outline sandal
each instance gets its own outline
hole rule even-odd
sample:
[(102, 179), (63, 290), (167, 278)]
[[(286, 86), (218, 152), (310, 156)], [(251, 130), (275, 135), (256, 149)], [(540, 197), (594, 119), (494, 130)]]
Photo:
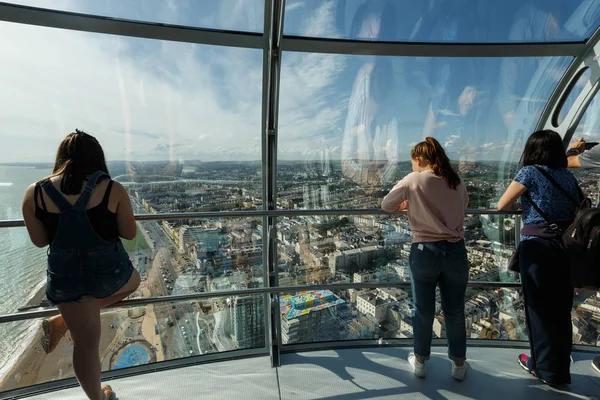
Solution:
[(105, 399), (108, 400), (117, 400), (116, 395), (111, 386), (110, 385), (106, 385), (102, 387), (102, 389), (105, 395)]

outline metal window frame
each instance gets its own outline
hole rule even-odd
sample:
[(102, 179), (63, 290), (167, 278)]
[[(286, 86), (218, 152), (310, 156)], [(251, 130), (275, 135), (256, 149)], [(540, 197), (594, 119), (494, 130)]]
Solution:
[(263, 49), (263, 33), (241, 32), (193, 27), (143, 21), (138, 21), (55, 10), (26, 6), (0, 2), (0, 21), (85, 32), (107, 34), (149, 39), (156, 39), (170, 41), (243, 48)]
[(351, 55), (367, 55), (390, 56), (419, 57), (524, 57), (577, 56), (585, 50), (586, 46), (585, 42), (555, 42), (533, 43), (515, 43), (511, 44), (501, 43), (484, 44), (480, 43), (441, 43), (437, 42), (427, 43), (404, 42), (359, 41), (336, 39), (326, 39), (284, 35), (282, 42), (283, 51)]
[[(294, 210), (276, 209), (270, 210), (263, 208), (263, 210), (243, 211), (203, 212), (190, 212), (168, 213), (146, 214), (139, 214), (135, 215), (135, 219), (139, 221), (157, 221), (172, 220), (230, 218), (272, 217), (288, 217), (292, 218), (304, 216), (323, 215), (384, 215), (393, 216), (401, 214), (406, 214), (406, 212), (400, 212), (392, 214), (384, 212), (380, 209), (312, 209)], [(464, 210), (466, 215), (520, 215), (522, 211), (502, 211), (494, 209), (476, 209), (468, 208)], [(0, 229), (7, 228), (24, 227), (25, 225), (22, 219), (15, 220), (0, 220)]]
[[(0, 1), (0, 21), (96, 33), (210, 45), (262, 49), (268, 53), (268, 35), (272, 27), (283, 27), (284, 13), (265, 14), (264, 33), (232, 31), (124, 19), (20, 5)], [(279, 39), (277, 45), (281, 51), (308, 52), (316, 53), (395, 56), (438, 57), (529, 57), (552, 56), (579, 56), (584, 52), (587, 46), (585, 41), (566, 42), (489, 43), (397, 42), (361, 41), (305, 37), (283, 34), (283, 30), (279, 28)], [(265, 12), (272, 10), (286, 0), (265, 0)], [(275, 54), (271, 52), (270, 59)]]
[[(111, 306), (108, 308), (120, 308), (142, 306), (160, 303), (194, 301), (205, 299), (240, 296), (259, 295), (273, 295), (282, 293), (299, 292), (309, 290), (315, 291), (320, 290), (332, 290), (330, 291), (353, 289), (359, 290), (363, 289), (390, 288), (394, 288), (411, 289), (411, 282), (399, 281), (392, 281), (390, 282), (365, 282), (361, 283), (349, 282), (326, 284), (317, 284), (286, 286), (268, 286), (260, 288), (233, 290), (224, 291), (204, 292), (182, 295), (174, 295), (142, 298), (122, 301)], [(10, 314), (0, 315), (0, 324), (4, 323), (42, 318), (52, 316), (58, 314), (58, 309), (53, 307), (38, 311), (27, 311)], [(521, 287), (520, 282), (468, 281), (467, 287), (490, 288), (499, 288), (516, 289)]]
[(566, 146), (571, 138), (576, 127), (587, 107), (592, 100), (597, 90), (594, 86), (587, 92), (584, 91), (579, 95), (565, 119), (558, 127), (553, 125), (554, 116), (560, 112), (563, 105), (563, 101), (569, 94), (571, 89), (583, 68), (590, 68), (592, 71), (591, 80), (596, 81), (600, 75), (598, 71), (598, 58), (597, 54), (600, 54), (600, 26), (585, 43), (585, 46), (572, 62), (564, 73), (548, 100), (537, 123), (536, 130), (550, 129), (558, 132), (563, 138)]

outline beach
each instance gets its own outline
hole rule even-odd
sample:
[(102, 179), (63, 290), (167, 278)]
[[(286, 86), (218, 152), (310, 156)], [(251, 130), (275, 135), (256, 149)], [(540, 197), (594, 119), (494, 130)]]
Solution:
[[(146, 308), (140, 308), (138, 312), (132, 315), (131, 310), (122, 310), (118, 309), (105, 311), (101, 315), (102, 334), (99, 348), (102, 370), (106, 371), (113, 368), (116, 354), (133, 342), (140, 343), (150, 349), (156, 349), (151, 355), (151, 361), (160, 361), (164, 360), (160, 336), (155, 332), (156, 318), (151, 305)], [(0, 382), (0, 392), (50, 381), (73, 377), (74, 373), (72, 363), (73, 344), (68, 333), (59, 343), (54, 351), (49, 354), (45, 354), (40, 343), (41, 333), (41, 320), (37, 320), (36, 329), (31, 343), (20, 356), (7, 374)]]
[[(0, 383), (0, 391), (5, 391), (39, 383), (66, 378), (74, 376), (72, 364), (72, 357), (73, 345), (69, 338), (68, 334), (61, 340), (55, 350), (47, 356), (41, 347), (40, 340), (42, 332), (41, 327), (41, 321), (36, 321), (37, 329), (30, 346), (21, 355), (13, 366), (8, 374), (4, 377)], [(100, 349), (106, 350), (114, 339), (116, 332), (109, 327), (114, 323), (114, 313), (110, 312), (101, 316), (102, 330)]]

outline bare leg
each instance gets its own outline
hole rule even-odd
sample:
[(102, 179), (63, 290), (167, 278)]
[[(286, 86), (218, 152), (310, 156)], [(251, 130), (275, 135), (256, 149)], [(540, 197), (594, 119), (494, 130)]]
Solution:
[(100, 317), (100, 303), (97, 299), (89, 298), (85, 298), (78, 302), (68, 303), (58, 305), (61, 313), (70, 331), (74, 343), (73, 356), (73, 365), (76, 376), (82, 388), (90, 400), (105, 400), (105, 393), (101, 388), (101, 368), (99, 354), (99, 346), (101, 330)]
[(139, 287), (141, 280), (140, 276), (137, 270), (134, 269), (132, 275), (127, 283), (118, 291), (114, 294), (107, 298), (99, 299), (100, 303), (100, 307), (103, 308), (116, 303), (124, 299), (134, 292)]
[[(51, 353), (68, 330), (62, 315), (56, 315), (44, 322), (44, 334), (42, 338), (42, 345), (46, 353)], [(134, 270), (132, 275), (129, 280), (119, 291), (107, 298), (97, 300), (101, 309), (121, 301), (135, 291), (139, 285), (141, 280), (138, 271)]]

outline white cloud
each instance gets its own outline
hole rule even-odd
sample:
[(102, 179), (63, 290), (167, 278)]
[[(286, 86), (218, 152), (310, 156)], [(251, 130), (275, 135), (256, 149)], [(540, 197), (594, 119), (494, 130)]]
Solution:
[[(208, 150), (218, 144), (228, 143), (242, 151), (251, 136), (260, 136), (260, 87), (234, 79), (239, 98), (234, 99), (238, 111), (233, 112), (221, 103), (211, 85), (213, 78), (211, 67), (234, 55), (240, 60), (229, 65), (224, 75), (260, 76), (261, 63), (252, 63), (252, 50), (212, 49), (203, 46), (107, 36), (13, 24), (0, 24), (0, 45), (3, 49), (0, 59), (0, 71), (4, 77), (0, 98), (0, 136), (6, 145), (2, 159), (7, 161), (48, 160), (62, 137), (76, 127), (97, 135), (111, 159), (144, 159), (162, 136), (171, 144), (185, 142), (191, 143), (184, 150), (166, 146), (164, 154), (153, 157), (175, 159), (178, 155), (195, 158), (195, 150)], [(208, 136), (202, 148), (196, 148), (193, 139), (203, 134)], [(212, 50), (211, 57), (204, 57), (202, 51)]]
[[(232, 159), (259, 158), (261, 128), (262, 54), (260, 50), (236, 49), (102, 35), (0, 22), (0, 74), (4, 77), (0, 86), (0, 137), (3, 143), (0, 153), (3, 162), (20, 161), (51, 161), (59, 141), (74, 128), (84, 129), (97, 136), (103, 145), (109, 159), (222, 159), (223, 153)], [(286, 54), (282, 78), (281, 125), (282, 137), (290, 138), (300, 148), (311, 146), (310, 136), (326, 131), (339, 120), (341, 113), (336, 103), (327, 101), (331, 93), (330, 84), (343, 67), (343, 57), (311, 54)], [(309, 24), (319, 24), (325, 20), (333, 21), (333, 2), (325, 2), (315, 13)], [(242, 2), (237, 1), (233, 15), (245, 15)], [(286, 142), (280, 141), (280, 147), (285, 148)]]
[[(331, 147), (339, 149), (341, 137), (338, 131), (349, 97), (349, 93), (340, 93), (339, 87), (334, 87), (334, 83), (346, 65), (346, 57), (341, 55), (294, 53), (285, 53), (283, 59), (281, 74), (279, 140), (279, 151), (285, 159), (294, 159), (321, 152), (324, 148)], [(304, 27), (304, 33), (319, 31), (322, 35), (330, 37), (336, 36), (335, 26), (334, 1), (325, 1), (316, 8)]]
[(301, 8), (305, 7), (305, 3), (302, 1), (292, 2), (288, 1), (286, 4), (285, 12), (288, 13), (298, 9)]

